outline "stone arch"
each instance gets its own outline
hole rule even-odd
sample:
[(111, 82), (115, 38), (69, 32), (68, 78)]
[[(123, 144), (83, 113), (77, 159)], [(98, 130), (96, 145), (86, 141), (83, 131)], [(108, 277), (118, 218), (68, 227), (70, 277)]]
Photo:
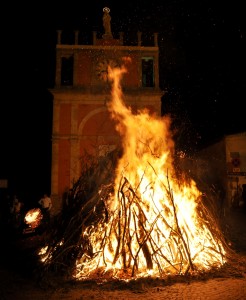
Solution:
[(108, 111), (106, 107), (100, 107), (102, 108), (98, 108), (91, 111), (83, 118), (79, 126), (78, 133), (78, 138), (79, 140), (82, 135), (83, 130), (85, 125), (88, 121), (91, 118), (95, 115), (101, 112), (106, 112)]
[(104, 155), (118, 147), (120, 139), (119, 140), (119, 135), (116, 130), (116, 127), (113, 120), (110, 118), (110, 114), (107, 107), (101, 107), (92, 110), (84, 117), (79, 125), (78, 132), (78, 143), (79, 147), (78, 150), (78, 154), (82, 154), (84, 150), (85, 151), (89, 151), (89, 153), (93, 153), (100, 156), (104, 156)]

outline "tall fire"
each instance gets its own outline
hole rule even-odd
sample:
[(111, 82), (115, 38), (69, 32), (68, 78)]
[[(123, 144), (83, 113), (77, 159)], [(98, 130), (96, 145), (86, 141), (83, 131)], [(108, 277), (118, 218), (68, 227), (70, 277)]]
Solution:
[[(106, 189), (104, 184), (100, 184), (100, 188), (96, 193), (98, 197), (98, 201), (86, 201), (81, 205), (80, 212), (84, 211), (79, 219), (82, 224), (72, 218), (67, 223), (74, 222), (78, 227), (77, 243), (69, 257), (70, 261), (74, 260), (73, 276), (77, 279), (93, 278), (98, 277), (126, 279), (153, 276), (162, 278), (167, 275), (194, 274), (221, 267), (226, 261), (226, 253), (224, 243), (219, 230), (211, 215), (202, 202), (202, 194), (194, 181), (177, 178), (173, 162), (174, 144), (170, 128), (171, 120), (167, 117), (159, 117), (151, 115), (146, 110), (133, 113), (124, 103), (120, 83), (121, 78), (126, 69), (122, 68), (109, 69), (109, 75), (112, 81), (112, 99), (107, 106), (112, 117), (116, 122), (117, 130), (122, 138), (122, 153), (116, 164), (113, 189)], [(42, 252), (42, 258), (45, 264), (49, 264), (65, 252), (72, 247), (70, 240), (74, 232), (70, 234), (64, 228), (64, 235), (57, 238), (56, 244)], [(92, 216), (101, 204), (103, 208), (99, 211), (101, 215), (88, 223), (88, 215)], [(64, 248), (59, 252), (59, 246)]]

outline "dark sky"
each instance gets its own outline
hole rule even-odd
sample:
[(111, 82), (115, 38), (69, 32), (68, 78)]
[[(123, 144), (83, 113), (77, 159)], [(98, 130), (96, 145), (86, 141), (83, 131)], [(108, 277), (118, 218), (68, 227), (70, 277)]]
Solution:
[(108, 6), (111, 10), (111, 24), (113, 34), (122, 31), (127, 35), (138, 30), (148, 33), (159, 32), (160, 62), (160, 87), (167, 92), (163, 99), (163, 113), (171, 113), (174, 126), (177, 130), (177, 146), (188, 151), (207, 144), (227, 134), (233, 134), (246, 130), (246, 114), (245, 109), (246, 89), (246, 21), (243, 1), (232, 2), (208, 0), (186, 1), (169, 0), (155, 1), (95, 1), (91, 0), (87, 3), (75, 1), (47, 3), (43, 1), (34, 1), (27, 4), (21, 2), (9, 5), (6, 9), (6, 20), (2, 27), (4, 32), (1, 38), (4, 52), (8, 58), (8, 63), (2, 58), (4, 66), (4, 82), (1, 105), (1, 127), (0, 178), (8, 178), (11, 189), (25, 197), (35, 199), (50, 189), (52, 104), (52, 98), (47, 89), (54, 87), (56, 30), (61, 29), (71, 31), (76, 29), (90, 34), (93, 30), (103, 34), (102, 19), (102, 8)]

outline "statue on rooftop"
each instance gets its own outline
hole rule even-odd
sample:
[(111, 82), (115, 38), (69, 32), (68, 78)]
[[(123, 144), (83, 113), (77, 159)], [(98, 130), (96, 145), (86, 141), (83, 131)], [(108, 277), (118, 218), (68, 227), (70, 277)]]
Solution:
[(111, 28), (111, 18), (110, 13), (109, 15), (110, 9), (108, 7), (104, 7), (103, 10), (104, 14), (103, 15), (103, 25), (105, 32), (104, 36), (112, 37)]

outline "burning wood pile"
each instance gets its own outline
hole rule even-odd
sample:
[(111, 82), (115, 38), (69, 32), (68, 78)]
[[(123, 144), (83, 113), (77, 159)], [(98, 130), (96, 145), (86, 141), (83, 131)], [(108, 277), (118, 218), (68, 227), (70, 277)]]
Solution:
[(37, 228), (40, 224), (43, 217), (41, 210), (38, 208), (33, 208), (28, 211), (25, 216), (24, 221), (29, 227), (33, 228)]
[(43, 216), (41, 210), (38, 208), (32, 208), (34, 209), (30, 209), (26, 214), (24, 218), (24, 222), (27, 226), (23, 231), (24, 234), (32, 232), (34, 232), (37, 227), (40, 226), (41, 222), (43, 218)]
[(140, 111), (135, 115), (123, 103), (119, 81), (125, 69), (109, 70), (113, 81), (112, 101), (107, 105), (112, 117), (116, 122), (118, 130), (122, 138), (122, 150), (120, 154), (111, 152), (107, 157), (90, 160), (90, 164), (83, 163), (83, 173), (78, 181), (74, 185), (66, 205), (61, 213), (57, 218), (57, 226), (52, 233), (49, 241), (40, 253), (45, 269), (69, 270), (75, 279), (102, 278), (116, 278), (125, 279), (152, 276), (163, 278), (168, 275), (193, 274), (221, 267), (226, 261), (226, 246), (222, 235), (212, 215), (202, 201), (202, 194), (192, 179), (186, 180), (182, 177), (178, 178), (173, 166), (174, 144), (170, 130), (171, 120), (167, 117), (161, 118), (151, 115), (146, 111)]

